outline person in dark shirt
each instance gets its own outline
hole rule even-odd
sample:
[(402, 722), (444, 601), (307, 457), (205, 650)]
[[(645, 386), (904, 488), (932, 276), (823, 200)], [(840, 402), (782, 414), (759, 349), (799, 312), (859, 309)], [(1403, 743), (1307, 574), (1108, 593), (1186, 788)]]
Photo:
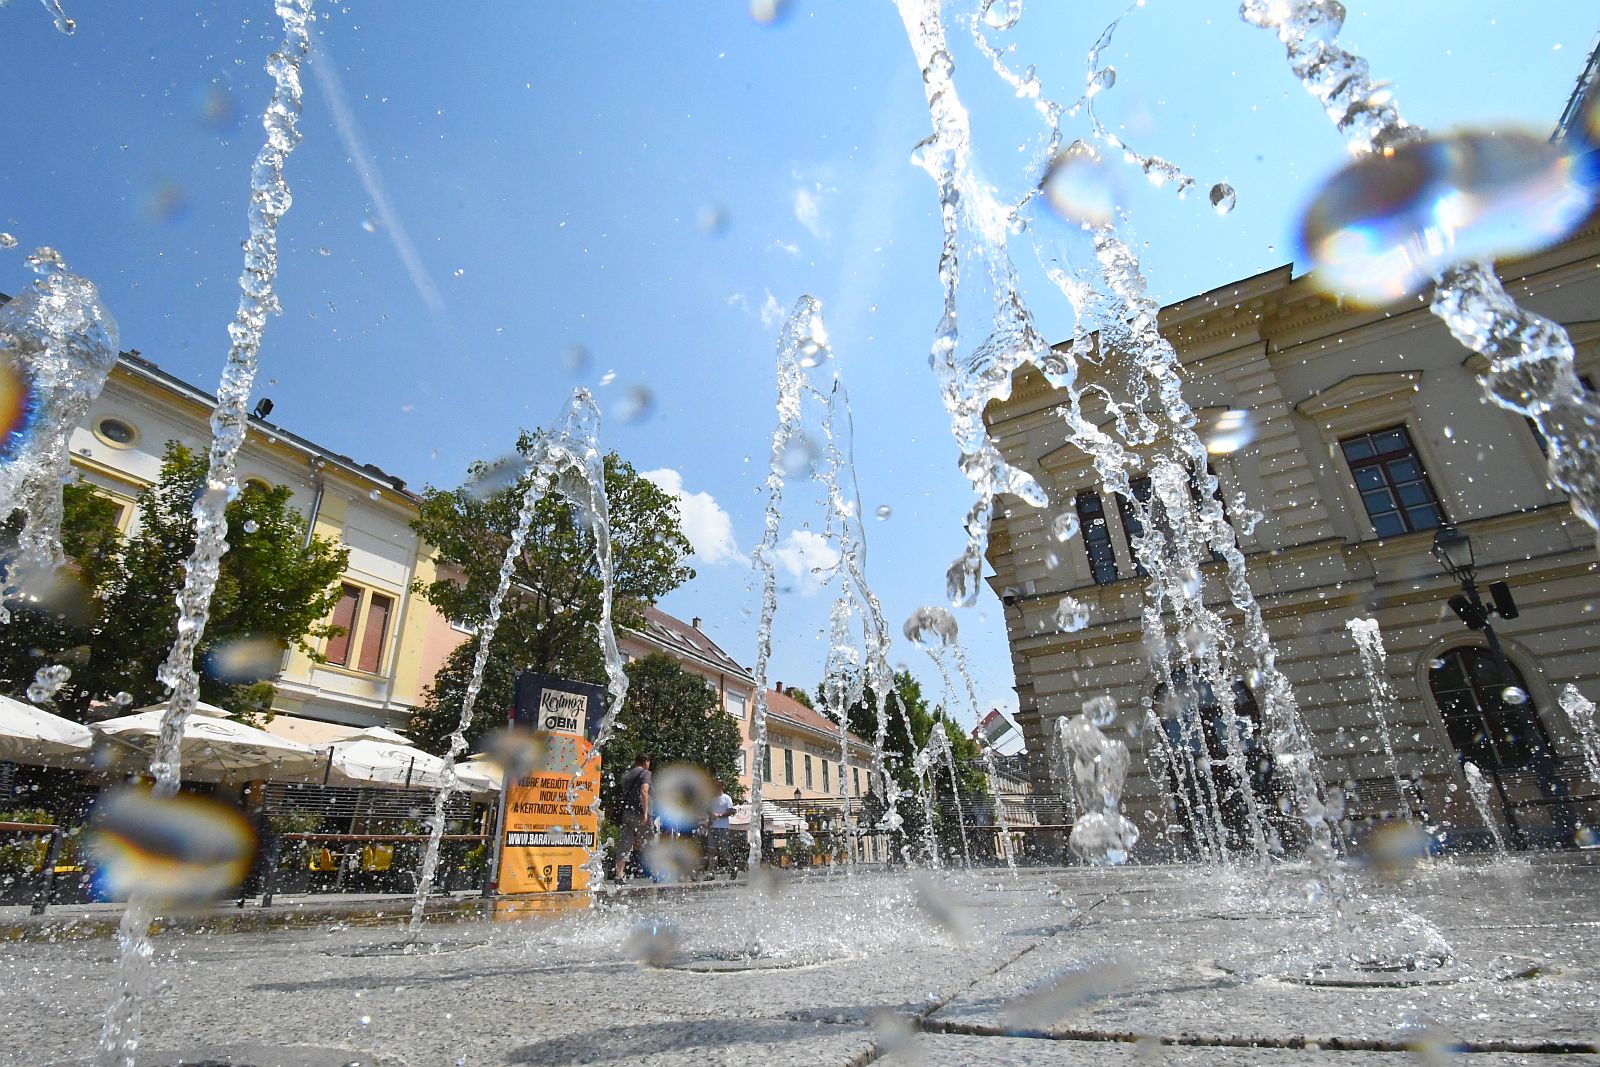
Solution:
[(615, 865), (616, 881), (622, 881), (629, 859), (642, 849), (649, 832), (651, 756), (642, 753), (635, 761), (634, 766), (624, 774), (621, 783), (620, 833)]

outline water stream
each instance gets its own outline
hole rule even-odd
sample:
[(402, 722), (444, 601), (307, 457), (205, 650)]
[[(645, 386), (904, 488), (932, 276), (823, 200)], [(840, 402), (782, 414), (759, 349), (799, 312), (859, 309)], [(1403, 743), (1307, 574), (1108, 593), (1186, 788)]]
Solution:
[[(575, 390), (564, 415), (555, 429), (534, 434), (527, 451), (526, 481), (517, 518), (500, 567), (497, 585), (477, 633), (478, 645), (456, 726), (450, 737), (429, 828), (429, 838), (422, 855), (408, 929), (413, 939), (421, 932), (437, 869), (449, 800), (457, 786), (456, 763), (467, 747), (467, 738), (506, 595), (510, 589), (540, 501), (552, 492), (571, 504), (590, 531), (602, 580), (601, 612), (597, 628), (607, 672), (610, 701), (589, 757), (595, 759), (611, 734), (626, 694), (627, 679), (611, 622), (613, 575), (603, 456), (598, 446), (600, 413), (590, 392), (582, 388)], [(599, 842), (590, 852), (588, 866), (595, 885), (602, 879)], [(574, 787), (580, 775), (573, 775)]]
[(1483, 825), (1491, 835), (1496, 857), (1503, 860), (1509, 855), (1505, 840), (1497, 822), (1493, 815), (1490, 793), (1491, 788), (1477, 765), (1470, 761), (1465, 761), (1462, 765), (1467, 782), (1469, 795)]
[(1420, 821), (1423, 817), (1422, 805), (1413, 785), (1402, 771), (1393, 746), (1389, 723), (1391, 718), (1397, 714), (1397, 704), (1388, 680), (1387, 656), (1378, 622), (1372, 618), (1346, 620), (1346, 628), (1357, 646), (1370, 696), (1370, 708), (1384, 753), (1387, 767), (1395, 784), (1397, 801), (1406, 807), (1406, 819)]
[(1558, 701), (1578, 737), (1583, 758), (1592, 783), (1600, 784), (1600, 734), (1595, 721), (1595, 705), (1583, 696), (1574, 685), (1568, 684), (1561, 692)]

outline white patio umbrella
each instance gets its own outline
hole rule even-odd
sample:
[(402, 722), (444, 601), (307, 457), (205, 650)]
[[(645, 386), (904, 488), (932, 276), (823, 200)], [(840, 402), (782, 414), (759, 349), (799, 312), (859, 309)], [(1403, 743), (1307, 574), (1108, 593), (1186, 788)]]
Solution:
[(370, 727), (337, 741), (321, 753), (322, 765), (317, 769), (324, 773), (326, 784), (394, 788), (437, 789), (442, 783), (443, 760), (413, 746), (404, 735), (382, 727)]
[[(208, 781), (301, 778), (316, 771), (323, 755), (314, 749), (232, 720), (223, 709), (201, 702), (185, 722), (181, 745), (182, 775), (184, 779)], [(153, 750), (168, 705), (167, 701), (138, 710), (134, 713), (95, 724), (94, 730), (134, 747), (147, 758)]]
[(33, 765), (56, 766), (81, 766), (87, 764), (94, 734), (87, 727), (24, 702), (0, 695), (0, 760)]
[(457, 764), (456, 771), (457, 777), (462, 786), (471, 792), (480, 794), (497, 793), (502, 789), (503, 777), (502, 768), (490, 759), (487, 753), (478, 753)]

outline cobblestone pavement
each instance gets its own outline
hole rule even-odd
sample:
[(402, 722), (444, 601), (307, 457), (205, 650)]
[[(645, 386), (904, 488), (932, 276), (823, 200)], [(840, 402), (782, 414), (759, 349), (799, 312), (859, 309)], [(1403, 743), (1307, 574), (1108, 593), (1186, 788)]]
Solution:
[[(1386, 882), (1352, 871), (1344, 892), (1313, 897), (1306, 871), (1283, 867), (1267, 879), (1187, 867), (1044, 871), (812, 876), (759, 891), (748, 887), (612, 902), (591, 912), (513, 923), (441, 922), (408, 947), (399, 928), (340, 925), (238, 933), (167, 932), (156, 939), (157, 986), (146, 1002), (141, 1064), (419, 1067), (502, 1064), (1122, 1064), (1441, 1064), (1461, 1053), (1471, 1065), (1600, 1063), (1586, 1048), (1600, 1038), (1599, 867), (1555, 857), (1495, 865), (1450, 862)], [(116, 943), (106, 939), (6, 944), (0, 959), (0, 1064), (84, 1063), (92, 1057), (115, 963)], [(1331, 965), (1352, 951), (1372, 958), (1361, 968)]]

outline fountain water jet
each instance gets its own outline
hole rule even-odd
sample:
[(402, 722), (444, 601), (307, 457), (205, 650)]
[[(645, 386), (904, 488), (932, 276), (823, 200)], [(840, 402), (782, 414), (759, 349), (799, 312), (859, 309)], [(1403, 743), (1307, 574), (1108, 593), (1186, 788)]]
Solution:
[(1385, 756), (1387, 767), (1395, 783), (1399, 802), (1407, 806), (1407, 820), (1424, 818), (1421, 802), (1413, 785), (1402, 773), (1393, 745), (1389, 727), (1389, 717), (1395, 713), (1396, 703), (1387, 675), (1387, 656), (1378, 622), (1372, 618), (1347, 620), (1346, 627), (1357, 646), (1371, 698), (1371, 711)]

